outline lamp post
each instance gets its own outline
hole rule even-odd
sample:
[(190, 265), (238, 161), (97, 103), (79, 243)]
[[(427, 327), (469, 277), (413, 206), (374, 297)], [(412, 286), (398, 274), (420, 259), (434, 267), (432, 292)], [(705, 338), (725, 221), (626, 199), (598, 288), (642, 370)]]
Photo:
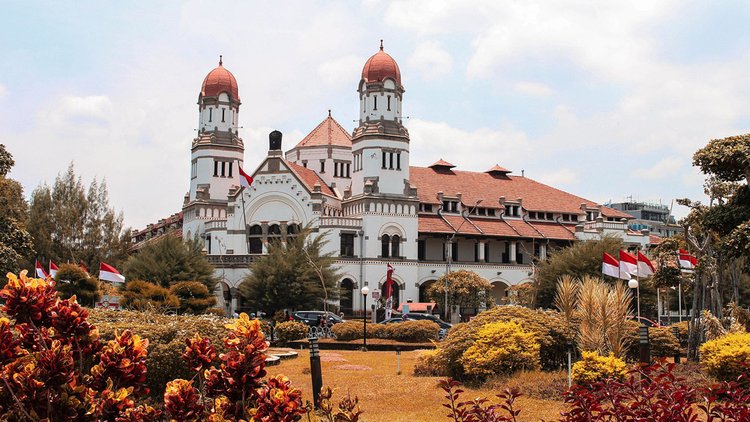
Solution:
[(363, 297), (363, 317), (364, 327), (363, 346), (362, 351), (367, 352), (367, 347), (366, 343), (367, 337), (366, 329), (367, 321), (367, 296), (370, 291), (369, 287), (365, 286), (361, 288), (361, 293)]
[(640, 310), (640, 306), (639, 287), (639, 283), (637, 279), (630, 279), (628, 282), (628, 287), (632, 289), (636, 290), (637, 313), (637, 315), (639, 324), (640, 322), (640, 316), (641, 318)]

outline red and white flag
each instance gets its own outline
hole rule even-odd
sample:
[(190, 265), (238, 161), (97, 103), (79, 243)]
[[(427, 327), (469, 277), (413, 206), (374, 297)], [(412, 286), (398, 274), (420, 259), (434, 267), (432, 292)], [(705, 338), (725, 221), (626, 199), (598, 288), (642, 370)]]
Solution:
[(51, 260), (50, 259), (49, 268), (49, 275), (54, 278), (58, 270), (58, 268), (56, 264)]
[(42, 266), (38, 260), (36, 260), (35, 263), (35, 267), (36, 277), (45, 279), (49, 276), (48, 275), (44, 270)]
[(655, 268), (650, 260), (642, 253), (639, 250), (637, 255), (638, 263), (638, 275), (644, 277), (652, 275), (655, 273)]
[(619, 268), (620, 266), (621, 273), (630, 274), (637, 274), (638, 270), (638, 264), (636, 256), (633, 255), (625, 251), (621, 250), (619, 252), (620, 263)]
[(99, 278), (101, 280), (110, 281), (114, 283), (125, 283), (125, 277), (120, 274), (115, 268), (103, 262), (100, 263)]
[(602, 265), (602, 272), (604, 275), (608, 275), (616, 278), (620, 278), (620, 274), (619, 263), (613, 256), (605, 252), (602, 259), (603, 260)]
[(393, 267), (389, 264), (387, 264), (387, 275), (385, 285), (385, 293), (386, 299), (387, 299), (391, 298), (392, 294), (393, 285), (394, 283), (392, 279), (392, 273), (395, 271)]
[(679, 248), (679, 263), (681, 268), (686, 269), (694, 269), (697, 264), (697, 258), (689, 253), (689, 252)]
[(82, 260), (79, 260), (78, 266), (88, 275), (89, 275), (89, 272), (87, 268), (83, 262)]
[(238, 167), (240, 178), (240, 185), (245, 188), (249, 189), (254, 179), (246, 173), (243, 170), (239, 165), (238, 163)]

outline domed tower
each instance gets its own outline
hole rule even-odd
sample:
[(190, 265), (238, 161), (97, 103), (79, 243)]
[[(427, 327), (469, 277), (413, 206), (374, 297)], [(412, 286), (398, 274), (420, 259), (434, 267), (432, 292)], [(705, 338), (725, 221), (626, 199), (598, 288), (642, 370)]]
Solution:
[(231, 188), (239, 185), (238, 165), (242, 165), (244, 154), (244, 145), (238, 134), (238, 119), (240, 100), (237, 81), (231, 72), (224, 67), (220, 56), (218, 67), (210, 71), (203, 81), (198, 98), (199, 124), (197, 137), (193, 141), (191, 151), (191, 160), (190, 191), (186, 196), (183, 208), (185, 225), (184, 233), (193, 236), (202, 233), (202, 222), (214, 219), (226, 218), (226, 206), (228, 194)]
[(401, 80), (400, 70), (395, 60), (385, 52), (381, 41), (380, 50), (369, 58), (363, 68), (358, 90), (360, 101), (360, 113), (359, 126), (354, 130), (352, 140), (353, 166), (352, 195), (365, 194), (386, 194), (409, 195), (409, 135), (402, 123), (402, 102), (404, 90)]

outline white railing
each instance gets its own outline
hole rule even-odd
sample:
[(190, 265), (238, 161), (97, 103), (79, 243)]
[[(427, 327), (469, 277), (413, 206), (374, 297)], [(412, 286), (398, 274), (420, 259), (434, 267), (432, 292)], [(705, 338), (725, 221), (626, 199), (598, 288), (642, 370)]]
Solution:
[(362, 218), (342, 217), (320, 217), (320, 227), (336, 227), (359, 228), (362, 226)]
[(590, 222), (584, 222), (584, 230), (588, 231), (609, 230), (623, 231), (627, 229), (626, 223), (622, 222), (602, 221), (604, 222), (595, 221)]
[(226, 220), (210, 220), (212, 221), (207, 221), (205, 224), (205, 228), (206, 230), (219, 229), (225, 229), (226, 227)]

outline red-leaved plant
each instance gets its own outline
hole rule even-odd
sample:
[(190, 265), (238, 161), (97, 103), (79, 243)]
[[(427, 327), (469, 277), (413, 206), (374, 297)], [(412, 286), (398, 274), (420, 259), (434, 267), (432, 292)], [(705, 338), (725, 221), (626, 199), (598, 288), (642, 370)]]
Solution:
[(480, 398), (469, 401), (460, 401), (460, 396), (464, 391), (460, 388), (461, 382), (450, 379), (439, 381), (439, 387), (445, 391), (448, 402), (442, 405), (452, 411), (446, 416), (457, 422), (504, 422), (511, 421), (516, 422), (521, 410), (514, 408), (515, 400), (522, 395), (517, 389), (507, 389), (502, 393), (496, 396), (502, 400), (495, 404), (488, 404), (489, 400), (485, 398)]

